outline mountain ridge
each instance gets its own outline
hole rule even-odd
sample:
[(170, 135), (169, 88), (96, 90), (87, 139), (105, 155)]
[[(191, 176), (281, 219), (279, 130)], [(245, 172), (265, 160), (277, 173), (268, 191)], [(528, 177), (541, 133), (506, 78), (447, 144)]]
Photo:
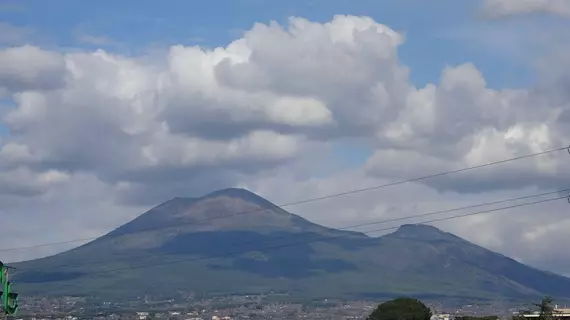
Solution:
[[(97, 295), (112, 293), (123, 296), (136, 296), (147, 290), (166, 293), (175, 289), (215, 294), (224, 293), (283, 291), (310, 296), (356, 296), (381, 294), (408, 294), (421, 295), (522, 298), (546, 295), (570, 297), (570, 279), (565, 277), (529, 267), (435, 227), (423, 224), (404, 224), (392, 233), (379, 237), (370, 237), (363, 233), (324, 227), (282, 209), (263, 198), (245, 189), (231, 188), (216, 191), (198, 198), (174, 198), (155, 207), (92, 242), (57, 255), (16, 264), (21, 271), (14, 274), (14, 278), (22, 287), (22, 292), (41, 294), (48, 291), (60, 294), (75, 293)], [(147, 281), (160, 274), (160, 285), (148, 286)]]

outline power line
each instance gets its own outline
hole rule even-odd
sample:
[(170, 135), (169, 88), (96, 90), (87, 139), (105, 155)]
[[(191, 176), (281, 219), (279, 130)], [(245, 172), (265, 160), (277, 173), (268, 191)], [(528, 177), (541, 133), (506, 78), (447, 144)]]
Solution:
[[(363, 223), (337, 228), (334, 230), (347, 230), (362, 227), (388, 223), (410, 219), (436, 215), (477, 208), (493, 205), (522, 200), (540, 197), (548, 195), (564, 193), (570, 191), (570, 188), (568, 188), (559, 190), (510, 198), (494, 201), (459, 207), (454, 208), (423, 213), (408, 216), (386, 219)], [(107, 259), (74, 264), (69, 264), (54, 266), (58, 268), (63, 267), (74, 267), (104, 263), (108, 262), (108, 259)], [(143, 255), (129, 256), (124, 257), (120, 259), (142, 259), (150, 257), (148, 253)], [(229, 246), (236, 245), (242, 245), (258, 243), (266, 241), (253, 240), (255, 241), (246, 241), (238, 243), (230, 243)], [(287, 236), (275, 237), (270, 240), (276, 240), (285, 239), (292, 236), (288, 235)], [(151, 255), (154, 256), (168, 256), (168, 253), (159, 253)], [(319, 235), (319, 232), (306, 232), (302, 235), (307, 235), (312, 234)], [(18, 269), (24, 271), (30, 271), (35, 269)], [(222, 245), (221, 247), (226, 247), (229, 245)]]
[[(279, 205), (274, 205), (274, 208), (282, 209), (286, 207), (313, 202), (320, 201), (353, 194), (385, 188), (407, 183), (420, 181), (428, 179), (491, 166), (520, 160), (553, 153), (566, 150), (570, 153), (570, 146), (568, 146), (535, 153), (497, 161), (487, 163), (444, 172), (414, 178), (405, 180), (400, 180), (395, 182), (358, 189), (334, 194), (287, 203)], [(236, 212), (229, 214), (197, 220), (186, 223), (179, 223), (147, 228), (134, 231), (115, 234), (107, 234), (106, 237), (114, 237), (145, 232), (155, 230), (186, 225), (190, 225), (213, 220), (244, 214), (268, 210), (268, 208), (258, 208), (258, 209)], [(15, 251), (57, 245), (94, 240), (101, 236), (96, 237), (81, 238), (26, 246), (4, 248), (0, 249), (0, 252)]]
[[(254, 251), (267, 250), (272, 250), (287, 247), (305, 244), (338, 239), (348, 237), (345, 235), (340, 236), (326, 237), (320, 239), (308, 241), (300, 242), (277, 246), (268, 247), (245, 251), (198, 258), (180, 260), (172, 262), (137, 266), (131, 267), (97, 271), (94, 273), (105, 272), (114, 272), (118, 271), (157, 266), (179, 263), (196, 260), (202, 260), (230, 256)], [(422, 224), (448, 220), (470, 216), (481, 214), (495, 212), (520, 207), (534, 205), (568, 198), (568, 196), (563, 196), (550, 199), (542, 200), (504, 207), (481, 211), (449, 217), (433, 219), (420, 222)], [(396, 229), (401, 226), (396, 227), (391, 227), (362, 232), (366, 234)]]
[[(243, 250), (215, 255), (186, 259), (149, 264), (111, 269), (90, 271), (83, 274), (84, 275), (123, 271), (144, 268), (154, 267), (173, 264), (218, 258), (221, 258), (229, 256), (237, 255), (249, 252), (260, 251), (273, 250), (281, 248), (288, 247), (312, 243), (346, 238), (353, 235), (347, 235), (329, 236), (307, 241), (303, 241), (273, 246), (256, 248), (243, 251)], [(437, 222), (465, 217), (506, 210), (521, 207), (529, 206), (568, 198), (568, 196), (559, 196), (559, 197), (541, 200), (491, 209), (453, 216), (426, 220), (418, 223), (423, 224)], [(391, 230), (399, 228), (401, 226), (395, 226), (363, 232), (365, 234)], [(57, 266), (61, 268), (65, 266)], [(21, 271), (25, 271), (23, 268)]]

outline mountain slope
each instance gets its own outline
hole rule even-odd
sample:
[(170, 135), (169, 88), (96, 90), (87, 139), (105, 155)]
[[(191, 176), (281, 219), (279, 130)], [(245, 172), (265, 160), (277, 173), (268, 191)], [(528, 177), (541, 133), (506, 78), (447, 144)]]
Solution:
[(165, 293), (180, 290), (215, 294), (283, 291), (315, 297), (409, 294), (424, 296), (487, 298), (499, 297), (528, 298), (548, 294), (559, 298), (570, 297), (570, 279), (531, 268), (431, 226), (419, 225), (404, 225), (393, 233), (379, 238), (371, 238), (361, 233), (330, 229), (308, 221), (277, 207), (261, 197), (242, 189), (224, 189), (200, 198), (176, 198), (158, 206), (95, 241), (55, 256), (19, 263), (14, 278), (22, 293), (81, 294), (135, 296), (145, 293)]

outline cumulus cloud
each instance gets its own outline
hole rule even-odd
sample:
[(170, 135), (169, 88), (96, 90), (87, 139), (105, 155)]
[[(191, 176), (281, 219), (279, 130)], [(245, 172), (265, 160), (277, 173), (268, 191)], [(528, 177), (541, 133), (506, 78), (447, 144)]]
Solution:
[(40, 48), (28, 45), (24, 46), (9, 48), (0, 51), (0, 88), (12, 92), (17, 92), (29, 90), (54, 89), (63, 86), (65, 79), (65, 63), (61, 55), (57, 53), (44, 50)]
[(535, 13), (545, 13), (557, 15), (567, 18), (570, 18), (570, 2), (563, 0), (485, 0), (483, 9), (487, 15), (495, 18), (500, 17), (517, 15)]
[[(59, 225), (61, 238), (81, 238), (87, 227), (90, 234), (99, 235), (150, 207), (176, 196), (198, 196), (219, 188), (237, 186), (250, 188), (278, 203), (297, 200), (465, 167), (560, 147), (567, 143), (569, 105), (560, 99), (565, 77), (555, 76), (558, 87), (544, 85), (547, 81), (528, 89), (491, 88), (475, 64), (450, 65), (441, 72), (440, 79), (419, 88), (409, 80), (410, 69), (399, 60), (398, 51), (405, 39), (402, 35), (368, 17), (338, 16), (323, 24), (293, 17), (284, 26), (275, 23), (257, 24), (229, 45), (209, 50), (196, 46), (172, 45), (163, 57), (126, 56), (101, 50), (58, 53), (31, 46), (13, 47), (0, 51), (0, 88), (10, 96), (13, 105), (1, 119), (11, 132), (0, 143), (0, 214), (14, 216), (27, 231), (16, 234), (0, 226), (16, 243), (50, 242), (54, 235), (35, 236), (38, 230), (28, 222), (72, 216), (66, 224)], [(416, 213), (429, 209), (467, 204), (562, 187), (570, 180), (567, 156), (561, 152), (386, 190), (382, 196), (375, 192), (351, 199), (345, 197), (296, 211), (313, 220), (335, 226)], [(482, 233), (461, 223), (441, 224), (450, 231), (497, 250), (537, 264), (549, 256), (523, 252), (517, 242), (540, 249), (552, 241), (543, 230), (559, 227), (543, 219), (537, 223), (530, 208), (508, 226), (491, 217), (469, 219), (469, 224), (487, 229)], [(363, 166), (342, 171), (333, 151), (338, 144), (365, 144), (372, 154)], [(549, 218), (563, 220), (564, 208), (553, 206)]]
[(330, 22), (322, 24), (312, 22), (299, 18), (291, 18), (287, 29), (274, 23), (269, 25), (257, 24), (239, 41), (245, 48), (248, 59), (244, 61), (223, 60), (215, 68), (217, 79), (225, 86), (258, 94), (263, 92), (304, 97), (311, 97), (330, 110), (335, 125), (326, 122), (307, 133), (315, 137), (326, 138), (338, 136), (351, 136), (368, 134), (384, 123), (391, 121), (397, 114), (399, 107), (403, 104), (409, 88), (408, 79), (408, 69), (399, 63), (396, 50), (403, 42), (402, 36), (384, 25), (379, 24), (366, 17), (355, 17), (337, 16)]

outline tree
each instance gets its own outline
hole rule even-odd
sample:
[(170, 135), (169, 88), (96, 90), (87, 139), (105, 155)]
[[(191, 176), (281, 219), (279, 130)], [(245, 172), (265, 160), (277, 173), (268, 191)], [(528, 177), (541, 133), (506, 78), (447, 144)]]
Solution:
[(552, 307), (553, 300), (551, 297), (547, 296), (542, 299), (540, 303), (536, 304), (533, 304), (539, 309), (539, 313), (538, 320), (550, 320), (554, 319), (553, 313), (555, 313), (553, 305)]
[(401, 297), (382, 303), (368, 316), (367, 320), (429, 320), (432, 315), (431, 310), (420, 301), (416, 299), (405, 297)]

